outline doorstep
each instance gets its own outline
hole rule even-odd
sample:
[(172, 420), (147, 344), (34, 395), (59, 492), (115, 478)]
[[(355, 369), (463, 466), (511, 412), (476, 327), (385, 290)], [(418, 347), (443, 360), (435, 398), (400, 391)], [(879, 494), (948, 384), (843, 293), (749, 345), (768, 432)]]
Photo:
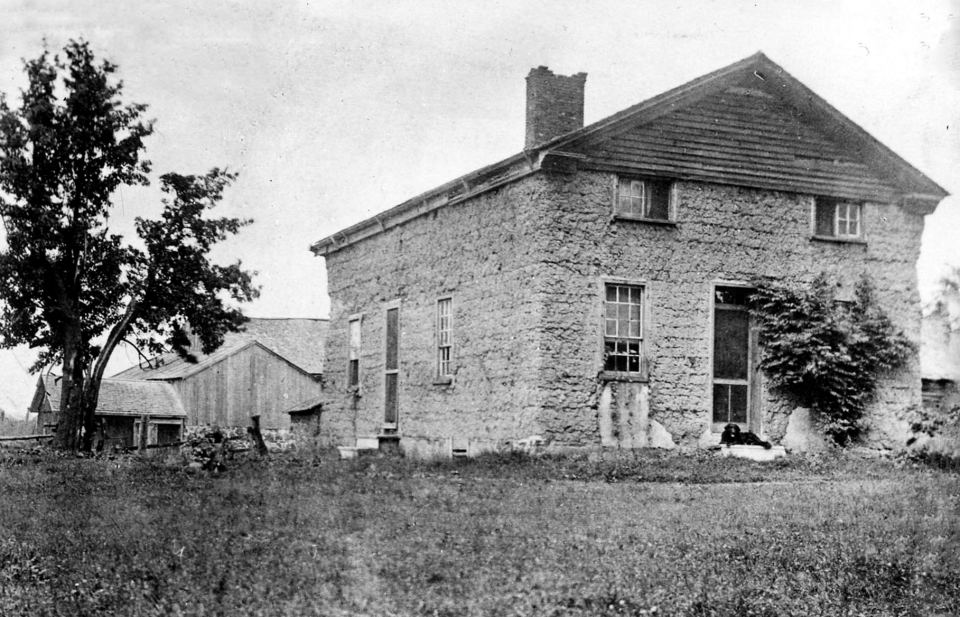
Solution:
[(721, 455), (725, 457), (730, 457), (730, 456), (757, 461), (771, 461), (786, 456), (786, 449), (782, 446), (774, 446), (768, 449), (757, 445), (721, 445)]

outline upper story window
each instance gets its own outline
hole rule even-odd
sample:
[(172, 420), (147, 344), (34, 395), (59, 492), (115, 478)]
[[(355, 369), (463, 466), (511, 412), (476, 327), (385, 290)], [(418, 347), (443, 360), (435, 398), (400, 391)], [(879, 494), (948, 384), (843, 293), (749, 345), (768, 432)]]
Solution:
[(862, 239), (862, 205), (858, 203), (819, 196), (814, 199), (814, 236), (853, 240)]
[(604, 337), (604, 371), (642, 375), (644, 367), (642, 359), (643, 327), (643, 287), (636, 285), (617, 284), (609, 283), (605, 285), (604, 312), (605, 316)]
[(620, 217), (643, 220), (660, 221), (670, 222), (675, 220), (675, 195), (674, 184), (667, 180), (640, 179), (620, 176), (617, 180), (617, 184), (615, 200), (615, 214)]

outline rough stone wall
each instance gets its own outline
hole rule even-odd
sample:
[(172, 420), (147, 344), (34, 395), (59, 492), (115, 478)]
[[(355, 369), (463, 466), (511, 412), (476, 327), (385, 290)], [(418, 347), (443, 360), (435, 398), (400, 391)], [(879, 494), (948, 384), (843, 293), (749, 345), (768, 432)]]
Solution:
[[(331, 317), (325, 368), (328, 399), (323, 417), (322, 438), (335, 445), (353, 445), (356, 438), (381, 433), (383, 421), (385, 307), (400, 300), (399, 426), (404, 447), (441, 455), (466, 438), (473, 452), (536, 434), (559, 446), (691, 445), (719, 439), (710, 429), (711, 282), (749, 282), (760, 276), (809, 281), (822, 271), (842, 283), (841, 295), (851, 293), (862, 272), (874, 278), (881, 306), (912, 340), (919, 341), (919, 305), (915, 269), (923, 220), (893, 205), (865, 204), (863, 213), (865, 244), (810, 240), (812, 196), (683, 181), (678, 184), (678, 224), (673, 227), (612, 218), (613, 174), (581, 171), (572, 175), (536, 174), (476, 198), (437, 210), (327, 256)], [(645, 335), (650, 363), (650, 384), (632, 407), (627, 390), (605, 388), (599, 377), (602, 361), (602, 277), (632, 280), (645, 284), (649, 315)], [(900, 412), (920, 403), (919, 363), (914, 358), (907, 367), (886, 379), (868, 416), (867, 444), (879, 447), (901, 446), (908, 427)], [(455, 377), (451, 385), (436, 385), (435, 312), (438, 297), (453, 297)], [(362, 313), (361, 388), (356, 396), (346, 388), (349, 316)], [(777, 443), (786, 433), (792, 408), (764, 389), (761, 433)]]
[[(325, 367), (326, 394), (322, 433), (335, 445), (353, 445), (355, 437), (381, 433), (384, 414), (385, 307), (399, 299), (399, 428), (405, 447), (421, 440), (427, 448), (458, 436), (471, 436), (477, 448), (539, 433), (538, 346), (539, 306), (535, 292), (539, 256), (537, 211), (529, 205), (539, 200), (545, 180), (537, 175), (461, 203), (444, 207), (326, 257), (331, 310)], [(453, 360), (455, 375), (451, 385), (436, 385), (435, 319), (437, 299), (452, 296), (454, 328)], [(363, 313), (361, 329), (360, 388), (356, 396), (347, 391), (348, 318)]]
[[(571, 176), (548, 176), (549, 186), (537, 205), (544, 228), (550, 232), (539, 289), (542, 305), (541, 339), (543, 359), (539, 380), (543, 391), (542, 423), (549, 441), (574, 445), (598, 444), (601, 440), (598, 412), (603, 386), (597, 378), (602, 365), (601, 277), (616, 277), (645, 283), (650, 314), (646, 332), (650, 362), (649, 418), (662, 424), (678, 443), (692, 445), (710, 428), (711, 282), (748, 282), (761, 275), (787, 280), (810, 280), (822, 271), (842, 281), (846, 293), (864, 271), (875, 280), (881, 305), (914, 342), (919, 339), (919, 302), (915, 269), (923, 220), (892, 205), (866, 204), (864, 208), (865, 244), (810, 240), (812, 196), (682, 181), (678, 187), (678, 223), (675, 227), (612, 219), (613, 174), (583, 171)], [(919, 369), (915, 360), (885, 382), (870, 413), (869, 443), (892, 448), (906, 429), (897, 412), (920, 400)], [(761, 431), (776, 441), (786, 432), (789, 408), (766, 391)]]

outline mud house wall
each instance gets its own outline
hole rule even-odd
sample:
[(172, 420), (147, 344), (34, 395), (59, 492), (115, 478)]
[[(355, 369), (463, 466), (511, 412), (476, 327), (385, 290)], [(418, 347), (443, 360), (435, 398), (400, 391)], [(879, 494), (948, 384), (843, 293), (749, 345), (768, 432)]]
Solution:
[[(383, 428), (384, 389), (385, 307), (399, 299), (399, 428), (406, 446), (420, 441), (449, 448), (450, 439), (465, 436), (489, 446), (505, 440), (522, 438), (542, 430), (538, 422), (539, 395), (536, 387), (539, 310), (534, 291), (539, 268), (537, 242), (542, 229), (533, 204), (545, 182), (537, 175), (457, 204), (449, 205), (326, 256), (331, 312), (325, 367), (328, 404), (324, 412), (322, 431), (334, 442), (352, 445), (353, 437), (376, 435)], [(454, 381), (448, 385), (436, 385), (435, 319), (437, 299), (452, 297)], [(351, 395), (347, 386), (349, 318), (362, 313), (359, 397)]]
[(260, 415), (262, 429), (290, 429), (289, 415), (283, 412), (300, 402), (319, 396), (321, 392), (320, 382), (259, 346), (253, 345), (193, 375), (173, 382), (186, 411), (188, 425), (217, 425), (223, 427), (248, 427), (251, 415)]
[[(847, 294), (862, 272), (870, 273), (876, 284), (879, 301), (896, 324), (915, 342), (919, 337), (919, 312), (915, 270), (923, 218), (908, 214), (896, 205), (864, 204), (865, 244), (810, 240), (812, 196), (683, 181), (678, 184), (678, 223), (675, 227), (612, 219), (614, 174), (582, 171), (570, 176), (549, 176), (549, 186), (536, 206), (544, 229), (551, 231), (538, 291), (542, 301), (540, 384), (544, 387), (542, 423), (550, 440), (575, 445), (600, 444), (603, 389), (597, 378), (602, 365), (600, 277), (613, 277), (646, 282), (649, 319), (646, 332), (650, 361), (649, 418), (661, 423), (678, 443), (695, 443), (710, 426), (711, 281), (749, 281), (760, 275), (786, 280), (810, 280), (823, 270), (844, 282)], [(894, 446), (905, 428), (893, 413), (921, 400), (917, 359), (884, 383), (870, 414), (872, 430), (868, 439), (879, 445)], [(766, 392), (762, 430), (777, 440), (786, 430), (788, 407)]]

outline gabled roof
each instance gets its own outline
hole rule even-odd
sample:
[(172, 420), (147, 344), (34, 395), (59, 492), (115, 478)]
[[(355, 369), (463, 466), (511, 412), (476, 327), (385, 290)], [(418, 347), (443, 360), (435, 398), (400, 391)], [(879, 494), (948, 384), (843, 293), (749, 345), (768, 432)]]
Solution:
[[(134, 381), (105, 378), (101, 383), (96, 414), (116, 415), (186, 417), (184, 408), (174, 388), (165, 382)], [(60, 408), (62, 386), (60, 377), (48, 374), (40, 377), (30, 411), (36, 413), (45, 396), (50, 403), (52, 409), (56, 411)]]
[(211, 355), (195, 354), (196, 361), (190, 361), (175, 354), (166, 354), (154, 368), (133, 367), (114, 376), (118, 380), (134, 380), (167, 381), (187, 378), (206, 370), (233, 356), (253, 347), (257, 347), (281, 361), (289, 364), (295, 369), (308, 374), (285, 358), (256, 340), (235, 339), (228, 344), (226, 343)]
[(190, 352), (197, 362), (190, 362), (173, 353), (162, 355), (154, 368), (136, 366), (121, 372), (113, 377), (120, 379), (139, 379), (164, 380), (185, 378), (213, 365), (254, 344), (258, 345), (308, 374), (321, 374), (323, 370), (323, 355), (328, 319), (275, 319), (251, 318), (245, 325), (245, 331), (229, 333), (225, 336), (223, 345), (208, 356), (196, 350)]
[(888, 183), (904, 206), (919, 214), (929, 214), (948, 192), (881, 143), (764, 55), (759, 52), (749, 57), (628, 108), (604, 119), (548, 141), (533, 148), (461, 177), (411, 199), (382, 213), (318, 241), (310, 247), (316, 255), (326, 255), (435, 209), (460, 202), (549, 167), (552, 160), (583, 157), (579, 150), (625, 131), (650, 123), (676, 110), (685, 108), (728, 88), (744, 86), (762, 90), (781, 99), (796, 109), (806, 121), (837, 142), (845, 151), (868, 166)]

